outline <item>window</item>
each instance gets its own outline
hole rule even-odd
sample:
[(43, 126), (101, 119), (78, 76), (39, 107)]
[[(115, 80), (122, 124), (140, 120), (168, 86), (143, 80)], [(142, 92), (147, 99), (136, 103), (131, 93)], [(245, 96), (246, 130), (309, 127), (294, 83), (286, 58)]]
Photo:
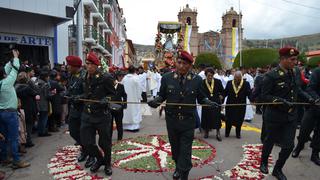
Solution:
[(232, 27), (236, 27), (236, 19), (233, 19), (232, 22)]
[(189, 17), (187, 17), (187, 24), (190, 25), (192, 24), (191, 18)]

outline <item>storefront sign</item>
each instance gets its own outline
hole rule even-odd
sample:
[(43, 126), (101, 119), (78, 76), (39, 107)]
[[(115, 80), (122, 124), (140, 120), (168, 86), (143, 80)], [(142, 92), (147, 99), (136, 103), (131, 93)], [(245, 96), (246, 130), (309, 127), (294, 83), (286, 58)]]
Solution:
[(8, 34), (0, 33), (0, 43), (14, 43), (24, 45), (44, 46), (50, 46), (54, 43), (52, 43), (52, 38), (36, 36), (22, 35)]

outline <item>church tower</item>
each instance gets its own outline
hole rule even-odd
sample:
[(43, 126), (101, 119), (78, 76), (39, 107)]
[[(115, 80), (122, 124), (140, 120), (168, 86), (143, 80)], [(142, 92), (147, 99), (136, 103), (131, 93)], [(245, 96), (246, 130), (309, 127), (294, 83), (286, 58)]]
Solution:
[(182, 34), (184, 35), (186, 28), (186, 24), (192, 25), (192, 29), (190, 41), (190, 53), (192, 53), (194, 57), (197, 56), (198, 52), (198, 43), (199, 45), (198, 36), (198, 28), (199, 28), (197, 24), (197, 14), (198, 14), (196, 9), (191, 9), (187, 3), (186, 7), (184, 7), (182, 11), (180, 10), (178, 14), (178, 21), (182, 23)]
[[(236, 52), (240, 50), (239, 48), (240, 44), (239, 44), (243, 38), (242, 18), (242, 14), (240, 13), (238, 14), (231, 6), (230, 10), (223, 14), (222, 19), (222, 26), (221, 35), (223, 48), (223, 52), (224, 56), (223, 59), (224, 65), (227, 69), (232, 67), (233, 59), (234, 59), (236, 55), (235, 51)], [(233, 44), (233, 40), (232, 38), (233, 36), (235, 37), (235, 41), (234, 39), (235, 44)], [(234, 35), (233, 34), (233, 30), (234, 31)]]

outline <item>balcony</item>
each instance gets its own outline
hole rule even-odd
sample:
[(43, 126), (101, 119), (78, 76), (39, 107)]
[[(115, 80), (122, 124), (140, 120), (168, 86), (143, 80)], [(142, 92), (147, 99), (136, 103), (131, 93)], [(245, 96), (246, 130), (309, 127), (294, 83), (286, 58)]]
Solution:
[(98, 35), (96, 28), (92, 25), (84, 25), (84, 41), (91, 44), (95, 44), (97, 43)]
[(94, 13), (98, 13), (99, 12), (98, 5), (98, 0), (83, 0), (83, 4), (88, 7), (89, 7), (90, 11), (90, 12)]
[(111, 4), (113, 3), (112, 0), (108, 0), (107, 2), (107, 0), (103, 0), (103, 8), (107, 9), (105, 10), (107, 11), (111, 11)]
[[(99, 50), (103, 53), (110, 55), (111, 53), (109, 45), (110, 46), (107, 42), (106, 44), (106, 42), (104, 37), (100, 34), (98, 34), (98, 44), (94, 45), (96, 46), (91, 47)], [(108, 48), (107, 45), (107, 43), (108, 44)], [(105, 48), (107, 47), (108, 49)]]

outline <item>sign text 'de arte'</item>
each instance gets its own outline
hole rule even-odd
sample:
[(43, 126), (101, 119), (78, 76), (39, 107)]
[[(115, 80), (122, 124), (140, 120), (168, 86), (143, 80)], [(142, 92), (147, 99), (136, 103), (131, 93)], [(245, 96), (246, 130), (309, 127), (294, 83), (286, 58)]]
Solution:
[(51, 46), (52, 44), (52, 38), (46, 37), (34, 36), (24, 35), (20, 35), (6, 34), (0, 33), (0, 43), (14, 43), (24, 45), (44, 46)]

